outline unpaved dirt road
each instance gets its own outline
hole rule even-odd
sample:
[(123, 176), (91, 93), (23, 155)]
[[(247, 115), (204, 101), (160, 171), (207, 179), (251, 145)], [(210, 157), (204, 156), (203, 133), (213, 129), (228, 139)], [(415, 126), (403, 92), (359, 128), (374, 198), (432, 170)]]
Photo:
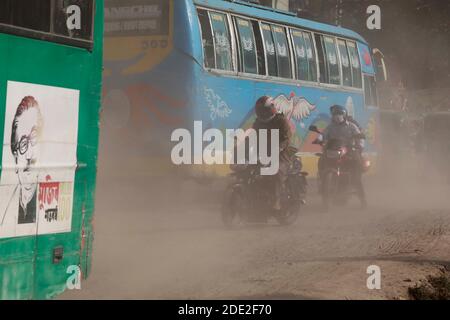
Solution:
[[(295, 225), (287, 227), (272, 225), (245, 226), (237, 230), (224, 230), (219, 217), (219, 208), (223, 184), (199, 185), (194, 182), (177, 182), (160, 178), (112, 177), (100, 170), (95, 221), (95, 241), (93, 257), (93, 271), (89, 279), (82, 284), (82, 290), (64, 293), (61, 299), (247, 299), (257, 298), (278, 299), (407, 299), (407, 288), (428, 275), (438, 273), (441, 267), (450, 264), (450, 200), (448, 187), (428, 185), (414, 188), (414, 182), (402, 186), (392, 181), (369, 183), (370, 207), (367, 211), (358, 211), (356, 203), (344, 209), (328, 213), (321, 212), (314, 184), (310, 188), (309, 204)], [(366, 285), (369, 265), (379, 265), (382, 275), (381, 290), (369, 290)]]

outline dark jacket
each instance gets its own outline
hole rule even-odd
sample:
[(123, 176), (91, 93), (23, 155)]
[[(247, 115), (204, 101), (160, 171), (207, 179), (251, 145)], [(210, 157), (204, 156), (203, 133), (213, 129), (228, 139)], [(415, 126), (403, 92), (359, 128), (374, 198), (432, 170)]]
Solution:
[(279, 139), (280, 157), (280, 161), (290, 161), (292, 155), (290, 153), (289, 147), (291, 142), (292, 134), (290, 127), (289, 122), (286, 117), (282, 114), (278, 112), (273, 119), (267, 122), (260, 121), (259, 119), (256, 119), (253, 125), (253, 129), (258, 131), (261, 129), (268, 129), (268, 138), (267, 140), (268, 144), (267, 149), (269, 154), (271, 154), (271, 130), (278, 129), (279, 131)]

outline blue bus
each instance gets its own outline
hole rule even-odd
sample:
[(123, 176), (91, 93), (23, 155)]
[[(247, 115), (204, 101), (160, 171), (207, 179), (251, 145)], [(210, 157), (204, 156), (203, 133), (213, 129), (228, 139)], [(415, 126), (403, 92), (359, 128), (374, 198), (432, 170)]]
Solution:
[[(126, 149), (126, 164), (130, 169), (142, 163), (151, 170), (150, 163), (154, 166), (155, 172), (163, 172), (170, 164), (171, 132), (177, 128), (192, 128), (194, 121), (202, 121), (204, 129), (213, 128), (221, 129), (248, 128), (255, 119), (253, 108), (255, 102), (262, 94), (275, 97), (276, 107), (288, 117), (294, 136), (293, 144), (300, 150), (306, 171), (315, 174), (319, 149), (311, 143), (314, 138), (307, 128), (313, 124), (322, 129), (329, 123), (329, 107), (334, 104), (343, 105), (365, 130), (367, 135), (366, 152), (375, 161), (379, 148), (379, 117), (376, 84), (376, 64), (370, 46), (359, 34), (347, 29), (299, 18), (293, 14), (238, 0), (129, 0), (123, 1), (105, 0), (105, 37), (104, 118), (110, 140)], [(195, 166), (196, 175), (226, 174), (227, 166)]]

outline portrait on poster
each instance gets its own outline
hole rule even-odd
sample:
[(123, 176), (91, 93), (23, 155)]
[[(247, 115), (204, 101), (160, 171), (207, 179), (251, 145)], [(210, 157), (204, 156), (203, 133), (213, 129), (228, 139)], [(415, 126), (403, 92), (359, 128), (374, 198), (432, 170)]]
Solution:
[(71, 227), (75, 172), (77, 161), (76, 157), (77, 145), (79, 100), (79, 91), (70, 89), (18, 82), (8, 81), (7, 89), (2, 157), (2, 168), (0, 180), (0, 238), (67, 232), (71, 232)]

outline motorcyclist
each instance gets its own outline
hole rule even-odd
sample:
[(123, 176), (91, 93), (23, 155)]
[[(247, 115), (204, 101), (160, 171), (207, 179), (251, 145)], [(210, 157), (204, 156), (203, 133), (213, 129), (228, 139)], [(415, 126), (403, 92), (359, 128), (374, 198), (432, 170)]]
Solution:
[[(356, 119), (353, 118), (353, 116), (347, 115), (346, 118), (348, 122), (352, 123), (357, 126), (360, 131), (361, 131), (362, 133), (363, 129)], [(331, 113), (331, 110), (330, 111)]]
[[(351, 164), (352, 170), (351, 174), (352, 176), (352, 181), (363, 208), (367, 207), (366, 195), (362, 181), (362, 175), (363, 171), (362, 164), (362, 151), (364, 147), (364, 139), (362, 139), (362, 133), (360, 127), (353, 122), (349, 120), (346, 108), (339, 105), (333, 105), (330, 109), (332, 120), (331, 122), (319, 138), (318, 140), (322, 145), (326, 145), (331, 140), (340, 140), (347, 146), (353, 146), (356, 150), (352, 155), (353, 159)], [(324, 162), (322, 157), (319, 161), (319, 177), (321, 181), (324, 167)]]
[(269, 153), (276, 151), (271, 149), (271, 135), (270, 130), (279, 129), (279, 148), (278, 152), (280, 153), (279, 162), (279, 172), (274, 176), (275, 182), (275, 200), (272, 208), (276, 210), (281, 210), (281, 199), (283, 190), (288, 176), (288, 172), (293, 155), (290, 146), (292, 134), (287, 118), (281, 113), (277, 112), (273, 98), (269, 96), (263, 96), (258, 99), (255, 105), (255, 112), (257, 117), (252, 127), (257, 131), (261, 129), (266, 129), (268, 133), (267, 149)]

